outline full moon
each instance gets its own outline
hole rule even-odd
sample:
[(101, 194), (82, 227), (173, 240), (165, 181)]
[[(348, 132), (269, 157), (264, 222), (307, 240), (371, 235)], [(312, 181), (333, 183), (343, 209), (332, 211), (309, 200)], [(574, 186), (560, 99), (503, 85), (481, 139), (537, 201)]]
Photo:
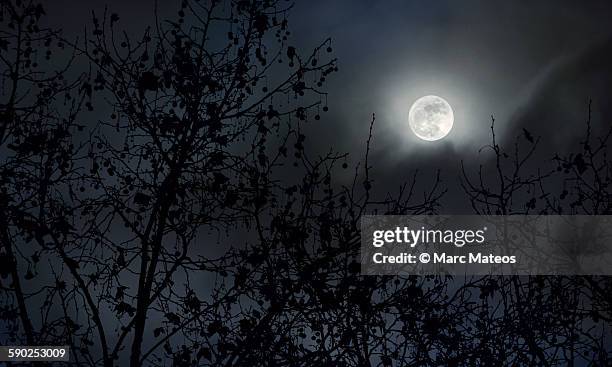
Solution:
[(448, 102), (442, 98), (434, 95), (429, 95), (420, 98), (414, 102), (409, 112), (409, 125), (415, 135), (421, 139), (428, 141), (435, 141), (443, 138), (449, 133), (453, 126), (454, 118), (453, 110)]

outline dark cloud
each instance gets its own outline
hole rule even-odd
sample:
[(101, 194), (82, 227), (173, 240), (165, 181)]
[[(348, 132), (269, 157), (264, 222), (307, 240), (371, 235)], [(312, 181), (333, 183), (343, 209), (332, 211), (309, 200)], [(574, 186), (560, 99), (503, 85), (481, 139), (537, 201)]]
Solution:
[(585, 123), (588, 118), (589, 99), (591, 103), (591, 118), (593, 126), (593, 133), (598, 136), (609, 127), (609, 122), (612, 117), (612, 109), (609, 103), (609, 97), (612, 90), (612, 71), (609, 66), (612, 62), (612, 38), (608, 38), (564, 60), (550, 70), (544, 77), (541, 83), (535, 85), (524, 105), (518, 108), (511, 120), (513, 131), (523, 127), (530, 129), (534, 134), (542, 136), (543, 149), (552, 152), (564, 153), (576, 147), (578, 142), (584, 137), (585, 129)]

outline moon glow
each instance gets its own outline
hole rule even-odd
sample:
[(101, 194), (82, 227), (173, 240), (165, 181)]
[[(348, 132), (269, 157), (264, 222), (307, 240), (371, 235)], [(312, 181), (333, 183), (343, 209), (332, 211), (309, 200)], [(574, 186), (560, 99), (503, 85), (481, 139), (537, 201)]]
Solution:
[(435, 141), (444, 138), (452, 129), (454, 121), (454, 116), (453, 111), (450, 105), (447, 101), (440, 97), (432, 95), (428, 95), (420, 98), (414, 102), (409, 112), (409, 125), (414, 134), (421, 139), (428, 141)]

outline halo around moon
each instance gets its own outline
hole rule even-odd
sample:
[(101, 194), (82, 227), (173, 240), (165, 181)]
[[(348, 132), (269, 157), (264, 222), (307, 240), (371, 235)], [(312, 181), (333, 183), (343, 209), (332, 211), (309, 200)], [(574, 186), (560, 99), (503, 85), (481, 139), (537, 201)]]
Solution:
[(409, 112), (409, 125), (414, 134), (421, 139), (428, 141), (435, 141), (444, 138), (452, 129), (454, 121), (454, 116), (453, 111), (449, 103), (442, 98), (434, 95), (429, 95), (420, 98), (414, 102)]

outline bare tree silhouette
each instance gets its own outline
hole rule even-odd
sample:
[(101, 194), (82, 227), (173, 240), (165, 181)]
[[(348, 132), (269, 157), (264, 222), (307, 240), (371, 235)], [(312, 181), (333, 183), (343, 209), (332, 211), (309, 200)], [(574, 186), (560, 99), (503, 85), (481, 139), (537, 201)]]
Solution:
[[(6, 323), (8, 342), (35, 345), (43, 338), (52, 344), (66, 339), (60, 335), (70, 326), (67, 319), (57, 318), (47, 319), (44, 327), (39, 327), (38, 307), (32, 306), (44, 302), (56, 302), (60, 286), (40, 287), (34, 291), (24, 282), (34, 282), (37, 268), (47, 255), (64, 256), (62, 247), (51, 246), (47, 241), (61, 241), (70, 230), (72, 208), (64, 204), (74, 180), (79, 179), (73, 167), (82, 146), (73, 144), (72, 133), (83, 127), (76, 123), (76, 117), (84, 102), (84, 93), (78, 89), (80, 81), (78, 77), (70, 81), (66, 72), (70, 67), (74, 57), (53, 30), (41, 28), (39, 21), (45, 12), (41, 5), (33, 2), (14, 2), (2, 1), (0, 9), (2, 28), (0, 35), (0, 49), (2, 96), (0, 107), (0, 151), (3, 158), (0, 164), (0, 265), (3, 282), (3, 299), (2, 318)], [(52, 64), (53, 57), (62, 60)]]
[[(609, 348), (604, 346), (609, 336), (605, 333), (594, 335), (592, 331), (610, 322), (610, 302), (604, 294), (612, 286), (609, 277), (586, 277), (539, 276), (535, 277), (493, 277), (483, 279), (482, 294), (483, 304), (481, 309), (489, 318), (483, 329), (495, 330), (496, 335), (504, 335), (488, 350), (495, 350), (499, 358), (494, 359), (496, 364), (515, 363), (545, 365), (572, 365), (588, 363), (601, 364), (609, 363)], [(589, 101), (584, 140), (580, 142), (580, 151), (563, 156), (558, 154), (545, 160), (534, 162), (540, 137), (535, 137), (526, 129), (515, 139), (512, 151), (508, 152), (496, 141), (493, 117), (491, 128), (492, 142), (485, 147), (494, 155), (488, 164), (481, 164), (475, 175), (471, 175), (463, 164), (463, 187), (475, 213), (487, 215), (556, 214), (609, 214), (610, 196), (607, 190), (611, 163), (607, 157), (609, 132), (596, 139), (592, 136), (591, 105)], [(514, 343), (506, 343), (506, 337), (522, 340), (519, 350)], [(487, 314), (487, 310), (496, 310), (493, 315)], [(503, 317), (504, 322), (500, 324), (497, 316)]]
[[(160, 18), (138, 38), (120, 31), (121, 16), (110, 12), (93, 17), (92, 26), (80, 41), (67, 40), (55, 30), (39, 28), (46, 10), (34, 1), (2, 0), (0, 47), (2, 86), (0, 106), (0, 266), (2, 343), (18, 345), (71, 345), (73, 365), (104, 366), (126, 365), (227, 366), (281, 365), (296, 366), (524, 365), (609, 364), (610, 280), (602, 277), (539, 277), (361, 276), (359, 262), (359, 220), (365, 214), (434, 214), (442, 210), (444, 190), (439, 172), (425, 182), (427, 189), (423, 193), (416, 174), (395, 193), (378, 194), (369, 149), (375, 136), (373, 115), (362, 161), (348, 181), (339, 178), (348, 167), (346, 154), (331, 151), (321, 154), (308, 150), (305, 124), (317, 122), (328, 108), (324, 82), (338, 68), (329, 38), (307, 53), (290, 44), (287, 15), (291, 6), (279, 1), (182, 1), (177, 19)], [(479, 153), (490, 154), (474, 173), (472, 165), (462, 165), (462, 185), (474, 214), (610, 214), (610, 162), (607, 156), (609, 135), (594, 137), (589, 113), (585, 138), (576, 153), (540, 161), (537, 150), (540, 139), (525, 129), (508, 152), (497, 140), (492, 122), (492, 141)]]

